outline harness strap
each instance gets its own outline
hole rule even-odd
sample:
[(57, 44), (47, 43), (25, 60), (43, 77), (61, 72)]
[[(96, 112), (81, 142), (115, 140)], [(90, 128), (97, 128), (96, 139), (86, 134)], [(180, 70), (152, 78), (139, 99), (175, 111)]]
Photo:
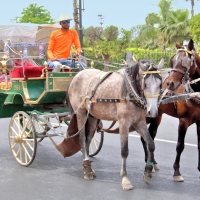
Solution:
[(171, 69), (171, 71), (175, 71), (179, 72), (183, 74), (184, 74), (188, 73), (183, 71), (182, 70), (176, 69)]
[[(187, 48), (185, 46), (184, 49), (178, 49), (177, 52), (181, 51), (185, 51), (187, 53), (192, 54), (192, 51), (187, 50)], [(188, 56), (188, 55), (187, 54), (187, 56)]]
[(179, 94), (181, 95), (176, 95), (167, 97), (167, 96), (160, 102), (163, 104), (165, 104), (173, 102), (180, 100), (185, 100), (189, 98), (189, 94)]
[(110, 103), (115, 103), (126, 102), (126, 99), (122, 99), (118, 98), (115, 99), (111, 98), (96, 98), (98, 99), (92, 98), (91, 101), (93, 103), (101, 103), (105, 102)]
[(96, 91), (98, 87), (107, 77), (113, 73), (112, 71), (106, 73), (102, 75), (101, 74), (99, 81), (95, 87), (92, 91), (91, 96), (88, 98), (91, 100), (95, 94)]
[(144, 75), (149, 74), (159, 74), (159, 76), (161, 72), (159, 71), (146, 71), (141, 73)]
[[(129, 101), (132, 102), (139, 102), (139, 100), (132, 98), (127, 98), (123, 99), (119, 98), (92, 98), (91, 101), (91, 103), (120, 103)], [(151, 95), (153, 94), (149, 94), (145, 96), (147, 96), (147, 98), (154, 98), (160, 96), (160, 94), (155, 94)]]

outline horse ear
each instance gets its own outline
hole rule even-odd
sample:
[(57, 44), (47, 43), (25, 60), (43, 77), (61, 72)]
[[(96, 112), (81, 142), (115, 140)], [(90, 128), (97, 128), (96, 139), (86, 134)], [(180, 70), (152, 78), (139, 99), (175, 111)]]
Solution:
[(177, 50), (180, 46), (179, 43), (176, 42), (175, 45)]
[(135, 58), (133, 54), (132, 57), (133, 62), (137, 62), (136, 58)]
[(194, 43), (192, 39), (191, 38), (188, 44), (188, 50), (190, 50), (190, 51), (194, 49)]
[(143, 71), (146, 71), (147, 69), (147, 64), (145, 62), (144, 64), (141, 62), (139, 62), (140, 69)]
[(177, 42), (175, 43), (176, 49), (178, 49), (183, 46), (183, 43), (179, 43)]
[(158, 70), (162, 68), (164, 65), (164, 58), (162, 58), (157, 66), (157, 68)]

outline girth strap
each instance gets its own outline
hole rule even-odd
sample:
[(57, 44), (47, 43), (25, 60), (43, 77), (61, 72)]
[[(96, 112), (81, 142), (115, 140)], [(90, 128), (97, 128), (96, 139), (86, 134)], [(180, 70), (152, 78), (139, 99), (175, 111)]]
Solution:
[(96, 98), (98, 99), (92, 98), (91, 101), (93, 103), (118, 103), (127, 102), (127, 101), (135, 103), (136, 105), (142, 108), (144, 108), (144, 107), (140, 102), (139, 100), (131, 98), (127, 98), (123, 99), (117, 98), (114, 99), (110, 98)]

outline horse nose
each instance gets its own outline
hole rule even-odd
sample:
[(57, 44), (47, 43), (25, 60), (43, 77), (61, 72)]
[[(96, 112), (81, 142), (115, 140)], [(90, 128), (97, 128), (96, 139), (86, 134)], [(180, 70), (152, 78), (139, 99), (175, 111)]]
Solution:
[(170, 81), (172, 82), (167, 82), (167, 86), (169, 90), (170, 89), (174, 87), (174, 82)]
[(147, 113), (148, 117), (149, 117), (153, 118), (157, 116), (158, 112), (159, 111), (151, 112), (153, 111), (148, 111)]

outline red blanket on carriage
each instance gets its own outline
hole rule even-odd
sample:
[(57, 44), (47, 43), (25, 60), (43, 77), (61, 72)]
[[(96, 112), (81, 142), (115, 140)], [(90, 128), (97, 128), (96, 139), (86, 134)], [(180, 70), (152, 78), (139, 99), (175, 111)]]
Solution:
[(43, 70), (44, 66), (38, 66), (33, 64), (33, 63), (26, 61), (24, 63), (24, 75), (23, 72), (23, 68), (20, 64), (20, 67), (16, 62), (16, 65), (15, 69), (11, 72), (10, 73), (11, 77), (14, 78), (23, 78), (25, 77), (27, 79), (31, 77), (41, 77), (42, 73), (42, 68)]

